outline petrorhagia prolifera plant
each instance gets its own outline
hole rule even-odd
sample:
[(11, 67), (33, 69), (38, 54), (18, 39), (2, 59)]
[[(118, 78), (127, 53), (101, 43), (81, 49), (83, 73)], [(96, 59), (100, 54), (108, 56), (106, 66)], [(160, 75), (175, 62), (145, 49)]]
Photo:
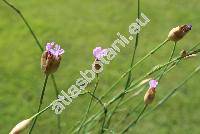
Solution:
[[(116, 89), (117, 84), (121, 82), (134, 68), (158, 50), (165, 44), (170, 40), (176, 42), (180, 40), (190, 29), (192, 28), (188, 25), (183, 28), (178, 28), (169, 34), (168, 38), (162, 43), (157, 47), (151, 51), (137, 62), (130, 67), (111, 87), (107, 90), (105, 95), (103, 95), (103, 97), (98, 98), (98, 96), (94, 96), (99, 100), (101, 101), (101, 99), (114, 89)], [(174, 53), (170, 54), (172, 55), (169, 61), (164, 64), (159, 65), (151, 74), (154, 75), (154, 72), (158, 72), (160, 70), (166, 67), (166, 71), (163, 71), (163, 74), (166, 74), (171, 68), (169, 67), (174, 67), (175, 64), (179, 61), (194, 54), (195, 54), (199, 53), (199, 49), (196, 49), (192, 51), (188, 51), (179, 57), (173, 58)], [(41, 61), (42, 69), (46, 76), (53, 73), (58, 69), (60, 62), (59, 58), (57, 56), (57, 60), (56, 60), (50, 56), (44, 54)], [(104, 112), (100, 111), (90, 116), (88, 116), (82, 124), (82, 127), (84, 127), (84, 132), (91, 132), (95, 131), (92, 126), (101, 122), (103, 113)], [(139, 82), (137, 78), (136, 76), (133, 81), (132, 79), (127, 86), (125, 91), (121, 92), (119, 90), (119, 95), (114, 96), (109, 100), (105, 104), (106, 107), (109, 107), (126, 94), (130, 93), (136, 89), (138, 89), (138, 86), (137, 81)], [(144, 98), (145, 104), (150, 104), (153, 100), (155, 93), (155, 89), (154, 91), (152, 87), (152, 90), (148, 90)], [(21, 123), (15, 127), (12, 132), (15, 130), (19, 132), (26, 128), (28, 126), (29, 122), (27, 124), (26, 120)], [(102, 127), (100, 133), (104, 133), (104, 131), (110, 131), (109, 128), (104, 128), (103, 126), (105, 125), (99, 125)], [(100, 70), (101, 68), (102, 67), (97, 64), (93, 64), (93, 66), (97, 69), (95, 70)], [(56, 49), (59, 47), (54, 47), (52, 48), (56, 50), (53, 53), (58, 50), (62, 53), (62, 49)], [(120, 107), (122, 105), (124, 101), (122, 99), (122, 103), (118, 103)], [(103, 116), (103, 117), (104, 120), (109, 119), (105, 116)], [(195, 72), (200, 71), (198, 67), (195, 71)], [(109, 109), (108, 113), (111, 114), (111, 110)], [(95, 59), (96, 62), (100, 59)], [(142, 86), (147, 86), (144, 84), (142, 84)], [(173, 53), (175, 49), (175, 47), (174, 46)], [(36, 119), (38, 115), (34, 117)], [(99, 73), (95, 74), (98, 75)], [(159, 81), (159, 76), (158, 79)], [(47, 78), (46, 81), (47, 83)], [(119, 87), (122, 88), (124, 87)], [(87, 125), (87, 130), (86, 128)]]
[[(60, 64), (62, 54), (64, 53), (64, 50), (60, 47), (61, 46), (53, 42), (50, 43), (47, 43), (45, 47), (46, 48), (44, 52), (42, 53), (41, 60), (41, 68), (45, 75), (45, 79), (42, 91), (40, 98), (39, 104), (37, 112), (38, 112), (42, 109), (41, 108), (43, 101), (44, 96), (47, 83), (48, 79), (48, 76), (51, 74), (55, 73), (57, 70)], [(37, 117), (36, 117), (33, 122), (29, 132), (29, 134), (31, 134), (36, 123), (37, 119)]]

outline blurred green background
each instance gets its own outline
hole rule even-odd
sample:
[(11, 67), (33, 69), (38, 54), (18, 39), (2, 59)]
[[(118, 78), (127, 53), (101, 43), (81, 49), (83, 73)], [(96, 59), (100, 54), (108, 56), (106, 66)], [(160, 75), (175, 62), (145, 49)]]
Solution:
[[(124, 35), (128, 35), (128, 26), (135, 21), (137, 12), (137, 1), (135, 0), (67, 0), (21, 0), (19, 1), (9, 0), (23, 13), (35, 32), (43, 46), (48, 42), (54, 41), (62, 46), (65, 50), (60, 68), (55, 74), (59, 90), (67, 90), (75, 81), (80, 76), (79, 72), (90, 68), (93, 61), (92, 51), (95, 46), (109, 47), (113, 41), (117, 38), (116, 33), (119, 32)], [(40, 59), (41, 53), (31, 35), (18, 14), (17, 14), (2, 1), (0, 1), (0, 134), (8, 133), (14, 125), (20, 121), (31, 116), (36, 112), (43, 83), (44, 77), (40, 69)], [(199, 0), (165, 0), (161, 1), (155, 0), (141, 0), (141, 10), (151, 21), (141, 30), (139, 40), (139, 45), (136, 58), (138, 60), (154, 47), (165, 39), (170, 29), (178, 25), (191, 23), (193, 26), (192, 31), (183, 39), (179, 42), (176, 52), (177, 56), (182, 49), (188, 49), (199, 42), (200, 20), (200, 5)], [(161, 108), (137, 124), (129, 133), (146, 134), (150, 132), (154, 134), (199, 134), (200, 114), (199, 100), (200, 96), (199, 84), (200, 80), (200, 76), (198, 73), (186, 84)], [(97, 93), (99, 96), (108, 89), (129, 66), (133, 48), (133, 41), (128, 47), (124, 48), (112, 62), (104, 68), (104, 72), (101, 75), (100, 85)], [(199, 64), (200, 58), (198, 57), (184, 61), (163, 78), (158, 90), (156, 99), (153, 105), (174, 87), (179, 83)], [(86, 110), (89, 99), (88, 95), (83, 97), (79, 97), (69, 106), (65, 109), (61, 115), (63, 134), (70, 133), (70, 129), (81, 119)], [(146, 61), (139, 65), (133, 73), (133, 78), (138, 78), (154, 66), (160, 63), (166, 62), (170, 54), (173, 42), (169, 42), (162, 49)], [(38, 134), (42, 133), (49, 134), (56, 134), (56, 117), (53, 111), (49, 111), (39, 118), (38, 122), (34, 130), (34, 134)], [(136, 117), (138, 113), (134, 113), (121, 125), (116, 127), (115, 125), (131, 107), (136, 106), (139, 101), (143, 99), (143, 93), (135, 98), (134, 98), (117, 112), (113, 119), (111, 127), (115, 130), (120, 130)], [(56, 98), (51, 79), (49, 79), (44, 99), (43, 107), (47, 105)], [(110, 97), (120, 91), (124, 85), (125, 81), (122, 81), (115, 91)], [(90, 84), (87, 89), (92, 89), (93, 84)], [(95, 113), (93, 110), (90, 114)], [(92, 133), (97, 133), (93, 130)]]

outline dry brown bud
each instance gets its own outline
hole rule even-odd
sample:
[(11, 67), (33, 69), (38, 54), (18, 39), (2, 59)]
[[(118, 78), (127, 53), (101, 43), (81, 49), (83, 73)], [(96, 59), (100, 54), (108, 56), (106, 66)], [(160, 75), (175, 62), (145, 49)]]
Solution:
[(46, 51), (42, 54), (41, 61), (41, 67), (43, 71), (46, 75), (52, 74), (52, 73), (56, 72), (60, 64), (61, 58), (61, 56), (59, 56), (57, 57), (51, 54)]
[(192, 25), (181, 25), (183, 26), (179, 26), (174, 28), (169, 32), (168, 36), (169, 40), (177, 42), (178, 41), (184, 37), (188, 31), (190, 31), (192, 27)]
[(61, 45), (56, 44), (53, 42), (51, 43), (47, 43), (46, 48), (46, 49), (43, 53), (41, 57), (41, 67), (44, 73), (47, 75), (54, 73), (58, 68), (61, 60), (61, 56), (64, 52), (63, 48), (62, 50), (60, 46)]
[(144, 99), (145, 104), (149, 104), (152, 103), (153, 99), (154, 101), (156, 91), (155, 88), (150, 88), (150, 90), (149, 88), (145, 94)]

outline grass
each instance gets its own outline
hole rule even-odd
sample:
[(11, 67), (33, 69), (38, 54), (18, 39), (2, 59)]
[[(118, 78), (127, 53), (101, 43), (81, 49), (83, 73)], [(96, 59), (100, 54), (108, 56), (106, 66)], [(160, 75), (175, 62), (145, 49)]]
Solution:
[[(99, 44), (104, 47), (109, 47), (116, 37), (117, 32), (127, 35), (129, 24), (135, 21), (137, 15), (136, 11), (137, 1), (130, 0), (123, 2), (119, 0), (102, 1), (80, 0), (61, 0), (57, 2), (50, 0), (30, 0), (28, 1), (23, 0), (19, 1), (10, 1), (20, 9), (33, 28), (43, 46), (46, 42), (55, 41), (61, 45), (66, 51), (63, 57), (61, 66), (55, 74), (57, 81), (59, 90), (66, 90), (79, 76), (79, 71), (89, 69), (92, 62), (93, 62), (92, 49)], [(11, 128), (19, 121), (30, 116), (36, 111), (43, 83), (44, 77), (40, 69), (40, 51), (29, 32), (17, 14), (1, 1), (0, 4), (0, 59), (1, 63), (0, 82), (0, 115), (1, 119), (0, 124), (1, 128), (0, 133), (8, 133)], [(198, 31), (200, 31), (198, 14), (200, 10), (196, 0), (189, 1), (185, 0), (180, 1), (176, 0), (172, 1), (168, 0), (160, 2), (154, 0), (150, 1), (141, 1), (141, 11), (147, 15), (151, 20), (140, 32), (140, 39), (136, 55), (136, 62), (150, 50), (165, 39), (168, 33), (171, 28), (180, 24), (191, 23), (193, 27), (192, 31), (182, 40), (177, 45), (175, 56), (183, 49), (188, 49), (199, 41)], [(138, 123), (133, 132), (141, 134), (151, 132), (157, 134), (178, 133), (176, 134), (200, 133), (198, 126), (200, 119), (198, 116), (200, 113), (200, 108), (198, 108), (200, 93), (198, 84), (200, 76), (196, 75), (160, 109)], [(126, 71), (130, 63), (132, 49), (130, 45), (122, 50), (115, 60), (105, 68), (100, 81), (97, 94), (103, 94), (118, 78), (122, 73)], [(162, 83), (159, 87), (156, 100), (158, 101), (189, 74), (199, 62), (199, 57), (184, 61), (163, 78)], [(68, 107), (64, 111), (61, 116), (63, 133), (67, 133), (81, 118), (85, 111), (90, 97), (79, 97)], [(137, 67), (133, 72), (133, 76), (137, 78), (156, 64), (163, 63), (168, 60), (173, 43), (170, 42), (146, 62)], [(39, 118), (34, 133), (44, 132), (49, 134), (56, 132), (56, 117), (53, 111), (49, 111)], [(116, 117), (122, 116), (131, 107), (135, 106), (142, 99), (143, 95), (141, 95), (131, 101), (113, 118), (115, 123), (120, 119)], [(55, 97), (55, 92), (53, 88), (53, 83), (50, 81), (47, 87), (44, 99), (44, 105), (48, 105)], [(133, 118), (138, 114), (132, 114), (131, 118), (127, 119), (125, 124), (118, 127), (121, 129)], [(115, 89), (114, 94), (118, 92), (124, 85), (125, 81)], [(88, 89), (92, 88), (94, 84), (91, 84)]]

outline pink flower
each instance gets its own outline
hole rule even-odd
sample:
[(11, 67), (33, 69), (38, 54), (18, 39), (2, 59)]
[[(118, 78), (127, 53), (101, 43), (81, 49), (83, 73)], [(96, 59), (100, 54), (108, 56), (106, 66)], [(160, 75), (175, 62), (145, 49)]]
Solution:
[(97, 48), (93, 49), (93, 54), (96, 59), (99, 60), (103, 57), (107, 55), (107, 49), (103, 49), (100, 47), (95, 47)]
[(155, 97), (156, 92), (155, 88), (157, 87), (158, 83), (158, 81), (156, 80), (150, 80), (149, 82), (149, 86), (150, 86), (148, 90), (146, 92), (144, 96), (144, 100), (145, 104), (149, 104), (152, 103)]
[(65, 50), (61, 49), (60, 45), (56, 44), (53, 42), (49, 43), (46, 44), (46, 49), (43, 53), (41, 57), (41, 68), (46, 75), (52, 74), (52, 73), (56, 72), (60, 64), (61, 59), (61, 55), (65, 52), (63, 51)]
[(63, 48), (62, 50), (60, 46), (60, 45), (54, 43), (56, 42), (50, 42), (52, 43), (47, 43), (46, 47), (46, 51), (51, 54), (57, 57), (63, 54), (64, 52)]
[(157, 87), (158, 83), (158, 81), (156, 80), (150, 80), (149, 83), (150, 89), (153, 88), (155, 89)]

